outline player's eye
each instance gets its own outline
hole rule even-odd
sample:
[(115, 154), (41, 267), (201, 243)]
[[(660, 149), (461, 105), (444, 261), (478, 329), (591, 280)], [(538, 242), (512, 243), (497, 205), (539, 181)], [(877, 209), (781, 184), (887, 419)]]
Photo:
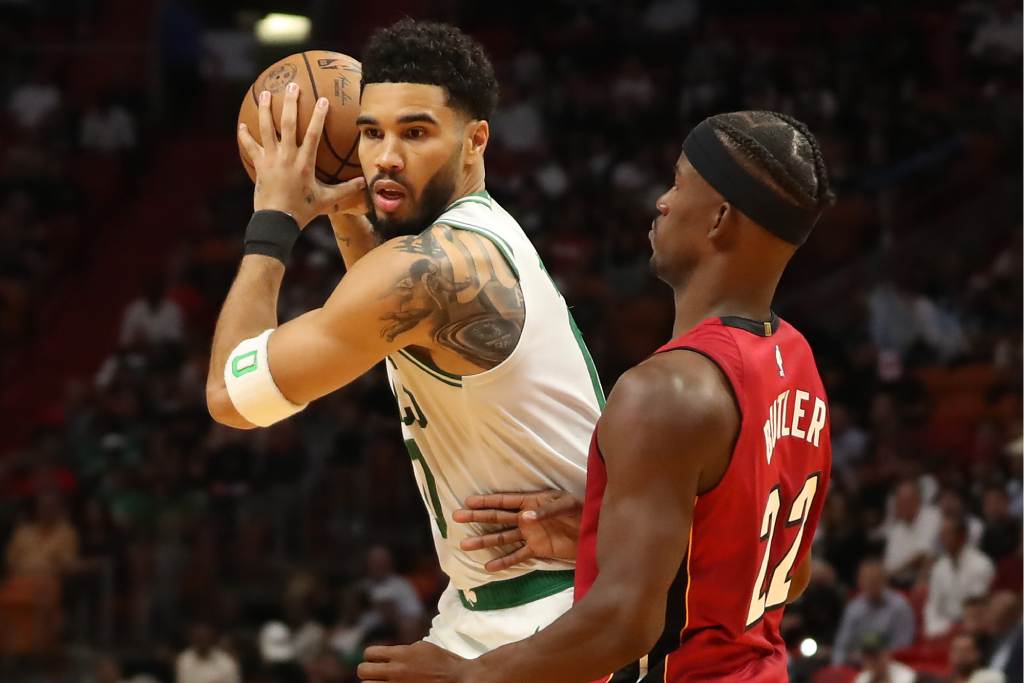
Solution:
[(422, 128), (412, 128), (406, 131), (406, 137), (413, 140), (422, 138), (426, 136), (426, 131)]
[(383, 132), (377, 128), (367, 127), (361, 131), (362, 135), (367, 137), (371, 139), (379, 139), (383, 137)]

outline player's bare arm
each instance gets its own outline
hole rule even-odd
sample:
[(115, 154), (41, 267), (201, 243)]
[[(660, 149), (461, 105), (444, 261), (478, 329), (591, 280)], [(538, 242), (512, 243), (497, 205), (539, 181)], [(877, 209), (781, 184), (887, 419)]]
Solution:
[[(459, 234), (446, 226), (436, 226), (415, 237), (396, 238), (363, 256), (349, 271), (321, 309), (316, 309), (278, 327), (275, 309), (285, 266), (280, 259), (253, 253), (246, 255), (223, 307), (215, 331), (206, 399), (212, 417), (223, 424), (242, 429), (256, 426), (231, 400), (225, 369), (244, 377), (253, 366), (246, 360), (227, 367), (234, 349), (272, 329), (264, 341), (267, 370), (280, 403), (298, 408), (349, 383), (392, 352), (406, 346), (452, 372), (468, 374), (492, 367), (512, 352), (524, 319), (522, 296), (514, 273), (491, 244), (471, 234)], [(288, 131), (294, 131), (296, 90), (288, 89), (282, 120), (282, 139), (260, 148), (242, 128), (240, 136), (258, 170), (254, 208), (289, 213), (301, 227), (319, 213), (341, 203), (356, 204), (363, 190), (361, 178), (339, 187), (320, 185), (313, 176), (312, 152), (316, 147), (326, 108), (317, 107), (302, 145), (296, 148)], [(269, 96), (260, 100), (261, 139), (275, 141), (269, 110)]]
[(568, 612), (535, 636), (500, 648), (473, 660), (463, 660), (428, 643), (396, 648), (369, 648), (358, 675), (365, 681), (444, 681), (562, 683), (594, 680), (649, 652), (663, 629), (668, 590), (686, 556), (695, 498), (718, 482), (727, 467), (740, 418), (725, 378), (707, 358), (686, 351), (658, 355), (623, 375), (611, 395), (598, 428), (598, 441), (608, 469), (608, 483), (601, 511), (597, 551), (601, 571), (588, 594)]
[[(345, 275), (324, 306), (277, 327), (268, 340), (269, 370), (285, 399), (299, 406), (332, 392), (356, 379), (392, 352), (404, 347), (448, 371), (470, 374), (491, 368), (512, 353), (521, 332), (525, 313), (521, 292), (515, 276), (493, 245), (475, 235), (438, 225), (415, 237), (399, 237), (368, 253)], [(248, 308), (258, 296), (261, 322), (248, 328), (253, 335), (276, 326), (276, 299), (285, 268), (269, 257), (248, 255), (225, 304), (225, 312), (232, 306)], [(208, 383), (208, 402), (212, 415), (222, 423), (243, 428), (252, 426), (236, 410), (219, 375), (212, 371)], [(218, 338), (222, 325), (218, 320), (213, 363), (242, 339)], [(250, 276), (262, 282), (262, 286), (248, 285)], [(249, 259), (261, 260), (247, 269)]]
[(354, 211), (345, 212), (343, 206), (337, 204), (331, 207), (329, 217), (336, 242), (346, 268), (351, 269), (357, 261), (382, 242), (380, 238), (365, 215), (365, 206), (361, 206)]

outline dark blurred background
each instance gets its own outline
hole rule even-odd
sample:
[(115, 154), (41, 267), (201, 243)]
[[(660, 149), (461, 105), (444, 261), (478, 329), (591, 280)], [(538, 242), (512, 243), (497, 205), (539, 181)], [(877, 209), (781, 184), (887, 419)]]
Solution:
[[(268, 431), (237, 432), (212, 423), (205, 410), (204, 385), (212, 325), (240, 258), (253, 190), (238, 159), (233, 133), (237, 107), (256, 74), (279, 57), (312, 47), (358, 55), (370, 30), (405, 15), (453, 21), (481, 40), (492, 54), (503, 90), (487, 157), (488, 189), (527, 229), (571, 306), (609, 391), (619, 374), (669, 338), (672, 314), (670, 291), (648, 274), (648, 226), (688, 128), (711, 113), (752, 108), (785, 111), (807, 122), (823, 145), (839, 199), (789, 268), (776, 309), (810, 337), (832, 402), (834, 480), (817, 540), (812, 586), (784, 618), (794, 681), (849, 681), (857, 672), (917, 670), (919, 679), (963, 681), (987, 667), (1021, 681), (1021, 11), (1016, 1), (744, 3), (738, 0), (548, 0), (542, 3), (396, 0), (385, 3), (298, 1), (0, 0), (0, 372), (0, 548), (0, 681), (349, 682), (366, 643), (411, 642), (424, 634), (445, 578), (439, 573), (383, 371), (378, 370)], [(344, 272), (329, 226), (308, 229), (292, 258), (281, 299), (282, 321), (320, 304)], [(257, 41), (253, 25), (271, 11), (308, 16), (313, 30), (304, 42), (273, 46)]]

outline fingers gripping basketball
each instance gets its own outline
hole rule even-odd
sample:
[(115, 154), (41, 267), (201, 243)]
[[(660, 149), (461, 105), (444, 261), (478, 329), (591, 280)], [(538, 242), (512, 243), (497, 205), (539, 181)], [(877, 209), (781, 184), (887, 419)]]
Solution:
[[(330, 104), (316, 158), (316, 177), (324, 183), (338, 183), (361, 174), (358, 156), (358, 130), (355, 124), (359, 109), (359, 92), (361, 77), (361, 65), (356, 59), (340, 53), (324, 51), (306, 51), (282, 59), (264, 71), (246, 93), (239, 112), (238, 123), (245, 123), (257, 143), (261, 143), (258, 116), (258, 99), (260, 91), (267, 90), (273, 94), (272, 105), (274, 131), (279, 135), (285, 88), (293, 80), (300, 86), (301, 92), (298, 102), (296, 134), (296, 143), (300, 144), (308, 126), (316, 100), (321, 96), (329, 98)], [(255, 181), (255, 168), (245, 151), (240, 149), (240, 157), (249, 176)]]

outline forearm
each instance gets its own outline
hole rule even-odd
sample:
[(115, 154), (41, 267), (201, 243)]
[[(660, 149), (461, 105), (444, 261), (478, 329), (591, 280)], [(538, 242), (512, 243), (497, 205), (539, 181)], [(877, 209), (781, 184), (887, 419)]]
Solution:
[(644, 655), (654, 643), (662, 625), (653, 613), (645, 615), (640, 613), (642, 601), (634, 601), (622, 591), (596, 583), (588, 595), (570, 610), (538, 634), (524, 640), (501, 647), (467, 663), (467, 674), (463, 680), (479, 683), (565, 683), (588, 682), (605, 676)]
[(219, 387), (224, 385), (223, 373), (229, 354), (242, 340), (256, 336), (269, 328), (277, 327), (277, 309), (279, 292), (285, 269), (284, 265), (275, 258), (254, 254), (244, 256), (238, 272), (226, 298), (217, 321), (214, 333), (207, 387)]
[(349, 269), (361, 258), (378, 244), (377, 235), (366, 217), (337, 213), (329, 216), (336, 241), (347, 270)]

